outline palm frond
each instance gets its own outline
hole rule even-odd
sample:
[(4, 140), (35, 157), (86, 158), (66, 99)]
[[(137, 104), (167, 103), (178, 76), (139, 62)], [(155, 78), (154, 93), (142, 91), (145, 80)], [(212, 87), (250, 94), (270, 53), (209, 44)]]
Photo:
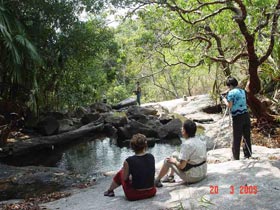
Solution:
[(15, 38), (16, 41), (22, 46), (32, 59), (33, 60), (37, 62), (41, 62), (41, 59), (35, 47), (25, 36), (21, 35), (16, 35)]
[(12, 59), (15, 64), (20, 64), (22, 63), (21, 58), (21, 57), (18, 50), (13, 41), (8, 40), (4, 40), (4, 44), (8, 50), (10, 55), (11, 55)]

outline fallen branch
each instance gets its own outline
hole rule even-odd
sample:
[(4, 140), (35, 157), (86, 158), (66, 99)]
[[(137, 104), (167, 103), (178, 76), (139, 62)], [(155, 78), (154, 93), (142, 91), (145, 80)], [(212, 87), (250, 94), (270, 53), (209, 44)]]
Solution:
[(19, 141), (14, 143), (10, 143), (6, 145), (2, 149), (2, 151), (0, 151), (0, 158), (7, 157), (10, 155), (17, 156), (19, 156), (27, 153), (33, 151), (38, 151), (42, 149), (49, 149), (55, 147), (55, 146), (64, 144), (80, 138), (86, 135), (91, 132), (103, 129), (103, 123), (100, 123), (96, 125), (96, 122), (92, 122), (79, 128), (78, 129), (52, 136), (45, 136), (28, 139), (23, 141)]

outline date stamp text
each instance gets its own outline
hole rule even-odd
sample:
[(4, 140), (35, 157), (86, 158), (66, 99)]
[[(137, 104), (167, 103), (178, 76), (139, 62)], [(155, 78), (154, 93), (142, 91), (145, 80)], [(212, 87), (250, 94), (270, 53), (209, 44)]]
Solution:
[[(258, 189), (257, 186), (253, 185), (245, 185), (237, 187), (237, 190), (235, 186), (231, 185), (229, 188), (229, 194), (237, 194), (252, 195), (256, 195), (258, 193)], [(219, 194), (219, 186), (217, 185), (210, 185), (210, 194)]]

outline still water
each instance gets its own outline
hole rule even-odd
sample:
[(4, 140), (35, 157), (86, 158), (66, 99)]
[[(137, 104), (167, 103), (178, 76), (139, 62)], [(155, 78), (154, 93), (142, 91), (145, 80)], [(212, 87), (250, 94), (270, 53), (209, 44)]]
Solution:
[[(84, 175), (91, 176), (100, 176), (104, 172), (112, 171), (117, 170), (121, 168), (124, 160), (129, 156), (134, 154), (132, 150), (125, 147), (121, 148), (111, 142), (110, 138), (106, 138), (102, 140), (97, 139), (97, 140), (85, 142), (79, 144), (74, 147), (70, 148), (62, 154), (62, 158), (56, 164), (57, 167), (67, 169)], [(172, 152), (179, 150), (179, 146), (177, 146), (166, 144), (155, 144), (155, 147), (148, 148), (148, 152), (154, 155), (156, 163), (163, 159), (167, 156), (171, 156)]]

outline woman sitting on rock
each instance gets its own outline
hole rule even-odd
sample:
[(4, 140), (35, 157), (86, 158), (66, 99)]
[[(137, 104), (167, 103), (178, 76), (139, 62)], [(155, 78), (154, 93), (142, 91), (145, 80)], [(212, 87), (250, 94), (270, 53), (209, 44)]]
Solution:
[(207, 155), (206, 148), (206, 144), (200, 140), (201, 139), (195, 136), (197, 128), (195, 122), (190, 120), (186, 120), (183, 125), (182, 130), (183, 141), (181, 146), (180, 153), (178, 157), (170, 157), (166, 158), (162, 167), (155, 181), (155, 187), (162, 187), (161, 179), (167, 174), (170, 168), (170, 174), (164, 178), (163, 182), (175, 182), (174, 177), (174, 172), (186, 183), (195, 183), (200, 181), (206, 177), (207, 169), (207, 165), (206, 161)]
[(146, 153), (147, 144), (147, 140), (145, 136), (141, 134), (137, 134), (132, 137), (130, 143), (130, 147), (135, 151), (135, 155), (129, 157), (123, 162), (123, 167), (114, 177), (110, 187), (104, 194), (104, 196), (115, 197), (114, 190), (121, 185), (122, 185), (125, 195), (128, 200), (137, 200), (144, 199), (152, 197), (156, 194), (156, 188), (154, 187), (155, 165), (155, 160), (153, 155), (149, 153)]

